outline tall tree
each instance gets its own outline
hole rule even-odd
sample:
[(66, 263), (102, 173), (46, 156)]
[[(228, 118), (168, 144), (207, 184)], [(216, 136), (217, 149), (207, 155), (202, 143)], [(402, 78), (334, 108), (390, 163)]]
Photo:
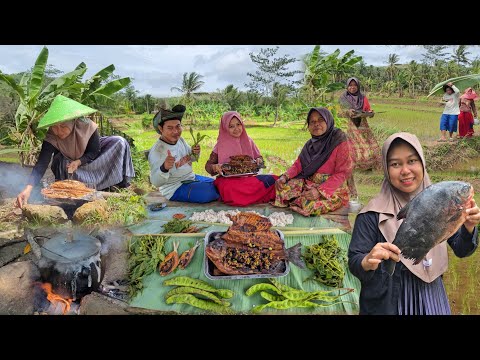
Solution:
[(143, 97), (145, 98), (146, 106), (147, 113), (150, 114), (150, 109), (149, 105), (152, 98), (152, 95), (151, 94), (147, 94)]
[(427, 53), (423, 54), (422, 53), (423, 61), (424, 63), (432, 65), (434, 64), (435, 60), (443, 60), (447, 54), (445, 51), (448, 47), (447, 45), (423, 45)]
[(132, 111), (136, 112), (135, 111), (135, 102), (137, 98), (137, 93), (138, 95), (139, 91), (135, 89), (133, 85), (129, 84), (131, 85), (126, 86), (124, 91), (126, 99), (131, 106)]
[(392, 81), (393, 81), (397, 69), (399, 58), (400, 57), (396, 54), (390, 54), (388, 55), (388, 59), (386, 62), (388, 65), (387, 70), (388, 75), (389, 73), (389, 80)]
[(222, 101), (228, 104), (229, 110), (233, 111), (237, 110), (240, 104), (241, 92), (239, 92), (237, 88), (235, 88), (233, 84), (228, 84), (225, 89), (220, 92), (221, 97)]
[(252, 90), (260, 93), (268, 97), (272, 95), (274, 83), (280, 83), (292, 87), (299, 82), (290, 79), (296, 75), (302, 72), (298, 70), (289, 70), (289, 66), (298, 60), (289, 56), (291, 55), (285, 55), (281, 57), (274, 57), (279, 49), (279, 45), (274, 48), (262, 48), (258, 54), (251, 53), (249, 54), (252, 61), (258, 68), (254, 74), (248, 72), (247, 74), (251, 79), (250, 83), (244, 85)]
[(467, 51), (467, 45), (459, 45), (458, 47), (454, 49), (453, 54), (453, 58), (455, 62), (459, 65), (464, 64), (462, 65), (467, 65), (471, 62), (470, 61), (467, 57), (467, 55), (471, 54), (471, 53)]
[(197, 91), (204, 83), (204, 82), (200, 80), (203, 76), (194, 72), (189, 73), (185, 72), (183, 75), (182, 83), (181, 87), (172, 87), (171, 90), (176, 90), (182, 93), (182, 95), (189, 99), (194, 91)]
[(275, 112), (275, 117), (273, 126), (275, 126), (279, 116), (279, 110), (285, 102), (287, 98), (288, 93), (292, 90), (291, 86), (284, 85), (277, 82), (276, 81), (273, 85), (273, 89), (272, 96), (274, 100)]

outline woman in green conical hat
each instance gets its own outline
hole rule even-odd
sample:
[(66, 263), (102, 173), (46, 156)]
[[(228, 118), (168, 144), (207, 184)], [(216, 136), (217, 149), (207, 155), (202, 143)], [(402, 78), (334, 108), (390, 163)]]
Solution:
[(85, 183), (92, 183), (100, 190), (116, 185), (120, 187), (126, 187), (130, 178), (134, 176), (134, 172), (128, 143), (124, 138), (117, 136), (100, 137), (98, 130), (98, 125), (84, 116), (97, 112), (96, 110), (59, 94), (52, 103), (48, 111), (38, 124), (38, 128), (48, 128), (37, 162), (33, 169), (26, 186), (17, 197), (17, 204), (20, 208), (27, 203), (34, 186), (38, 184), (45, 173), (49, 163), (52, 159), (51, 169), (57, 180), (64, 180), (68, 178), (68, 174), (72, 173), (74, 179)]

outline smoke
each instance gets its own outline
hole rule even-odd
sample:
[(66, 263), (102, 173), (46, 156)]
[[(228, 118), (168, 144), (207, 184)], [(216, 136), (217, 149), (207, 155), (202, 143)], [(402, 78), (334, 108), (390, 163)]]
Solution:
[(0, 182), (4, 198), (10, 197), (14, 197), (25, 187), (30, 169), (23, 168), (17, 164), (0, 163)]
[(99, 230), (95, 237), (100, 239), (102, 245), (101, 248), (101, 256), (105, 255), (109, 253), (114, 253), (125, 252), (129, 236), (128, 231), (123, 228), (119, 227), (120, 228), (112, 228)]

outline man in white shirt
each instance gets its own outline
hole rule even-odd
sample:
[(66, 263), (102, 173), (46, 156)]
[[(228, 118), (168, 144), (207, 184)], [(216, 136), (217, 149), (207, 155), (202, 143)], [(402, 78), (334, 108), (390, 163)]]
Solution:
[(175, 105), (172, 110), (162, 109), (154, 116), (153, 125), (157, 132), (161, 135), (158, 141), (154, 144), (150, 150), (148, 158), (150, 166), (150, 180), (153, 185), (159, 187), (159, 192), (169, 200), (177, 201), (203, 203), (210, 202), (218, 199), (219, 195), (213, 183), (214, 179), (209, 177), (200, 176), (193, 173), (192, 161), (198, 161), (192, 158), (191, 154), (199, 155), (201, 146), (197, 145), (191, 148), (181, 136), (182, 132), (181, 120), (186, 109), (184, 105)]
[(442, 87), (445, 93), (443, 96), (442, 101), (445, 105), (445, 107), (441, 117), (440, 122), (441, 138), (437, 141), (442, 142), (447, 141), (446, 136), (446, 132), (448, 131), (450, 136), (449, 141), (454, 141), (453, 137), (453, 133), (457, 132), (458, 116), (460, 112), (459, 105), (460, 91), (451, 81)]

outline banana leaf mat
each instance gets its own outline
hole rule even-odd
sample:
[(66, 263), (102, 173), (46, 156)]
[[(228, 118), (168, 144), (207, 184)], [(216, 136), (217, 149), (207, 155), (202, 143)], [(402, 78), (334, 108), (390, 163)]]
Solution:
[[(175, 304), (169, 305), (165, 303), (165, 294), (175, 287), (162, 285), (164, 281), (177, 276), (186, 276), (205, 281), (218, 289), (223, 288), (234, 291), (234, 297), (226, 300), (232, 303), (230, 307), (236, 314), (249, 314), (254, 307), (268, 302), (257, 293), (249, 297), (245, 295), (245, 291), (254, 284), (270, 282), (267, 278), (258, 279), (222, 280), (209, 280), (204, 273), (204, 237), (179, 237), (171, 236), (165, 243), (165, 254), (173, 250), (173, 241), (180, 242), (178, 250), (179, 255), (194, 245), (197, 240), (201, 240), (201, 245), (197, 249), (192, 261), (185, 270), (178, 269), (166, 276), (160, 276), (158, 270), (145, 278), (143, 291), (130, 301), (131, 306), (168, 312), (175, 311), (182, 314), (207, 314), (207, 311), (185, 304)], [(343, 283), (343, 288), (353, 288), (353, 291), (340, 298), (343, 302), (335, 305), (323, 308), (298, 308), (285, 310), (265, 309), (260, 314), (358, 314), (359, 309), (358, 302), (360, 287), (360, 281), (350, 273), (345, 264), (345, 275)], [(148, 211), (149, 219), (140, 224), (129, 227), (132, 233), (136, 235), (163, 232), (162, 225), (172, 219), (172, 215), (176, 213), (182, 213), (189, 217), (195, 212), (204, 211), (206, 207), (198, 206), (167, 207), (163, 210), (156, 212)], [(312, 275), (312, 271), (308, 269), (301, 269), (290, 262), (290, 272), (285, 276), (276, 278), (282, 283), (298, 289), (308, 291), (331, 290), (333, 289), (312, 280), (303, 282)], [(332, 228), (326, 234), (334, 234), (343, 250), (347, 251), (351, 235), (335, 228), (337, 224), (322, 217), (304, 217), (298, 214), (294, 214), (294, 221), (291, 227), (299, 227)], [(285, 235), (285, 244), (287, 249), (299, 242), (306, 246), (318, 243), (320, 238), (325, 234)], [(283, 211), (277, 208), (273, 209), (251, 207), (253, 208), (242, 208), (241, 211), (252, 210), (266, 216), (275, 211)], [(218, 231), (226, 231), (227, 226), (209, 225), (198, 224), (197, 226), (208, 226), (201, 232)], [(214, 210), (232, 210), (232, 207), (217, 206)]]

